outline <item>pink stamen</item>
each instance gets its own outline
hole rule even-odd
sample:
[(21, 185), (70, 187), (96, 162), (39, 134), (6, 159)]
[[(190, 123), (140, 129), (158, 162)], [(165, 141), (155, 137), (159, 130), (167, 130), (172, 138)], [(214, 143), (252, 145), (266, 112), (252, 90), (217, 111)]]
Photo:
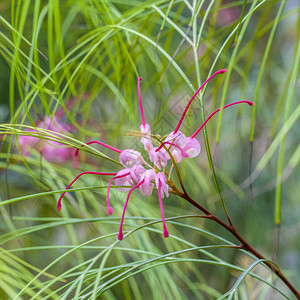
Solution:
[(162, 199), (161, 195), (161, 191), (162, 185), (160, 181), (159, 181), (157, 189), (158, 189), (158, 195), (160, 207), (162, 219), (163, 225), (163, 235), (165, 238), (169, 236), (169, 233), (166, 227), (165, 219), (164, 214)]
[(145, 121), (143, 109), (141, 97), (140, 85), (140, 81), (143, 79), (140, 77), (138, 77), (137, 82), (138, 92), (138, 96), (140, 109), (142, 122), (143, 126), (145, 126)]
[[(117, 149), (106, 144), (98, 141), (90, 141), (92, 142), (87, 142), (86, 145), (95, 144), (93, 143), (95, 143), (103, 146), (107, 148), (116, 152), (121, 153), (122, 151), (122, 150)], [(76, 149), (74, 156), (75, 154), (75, 157), (79, 155), (79, 149)], [(85, 145), (81, 145), (81, 147), (84, 147)]]
[(122, 175), (119, 175), (111, 178), (109, 181), (107, 193), (107, 206), (108, 214), (111, 215), (113, 214), (113, 210), (111, 206), (110, 205), (109, 200), (109, 196), (111, 185), (113, 180), (123, 177), (130, 175), (130, 172), (126, 173)]
[(164, 142), (154, 151), (158, 152), (165, 144), (169, 144), (179, 149), (181, 152), (183, 156), (184, 157), (188, 157), (188, 155), (182, 148), (175, 144), (171, 142), (166, 141)]
[[(115, 175), (118, 173), (110, 173), (96, 172), (86, 171), (88, 172), (83, 172), (78, 175), (67, 187), (66, 190), (67, 190), (71, 187), (74, 182), (78, 180), (78, 178), (85, 174), (89, 174), (104, 175)], [(67, 191), (63, 192), (58, 201), (57, 208), (59, 212), (61, 209), (61, 201), (63, 197), (66, 192)]]
[(254, 104), (254, 103), (250, 101), (246, 101), (246, 100), (244, 101), (239, 101), (226, 105), (223, 107), (218, 109), (211, 114), (203, 123), (191, 137), (192, 138), (194, 138), (206, 124), (213, 115), (214, 115), (221, 110), (234, 105), (241, 103), (246, 103), (251, 106), (255, 105)]
[(118, 238), (120, 240), (124, 239), (123, 238), (122, 227), (123, 225), (125, 214), (129, 199), (130, 196), (132, 191), (135, 189), (136, 189), (145, 182), (145, 179), (142, 180), (142, 181), (135, 186), (130, 189), (127, 196), (124, 207), (121, 219), (119, 231)]
[(207, 79), (200, 87), (195, 93), (190, 100), (187, 105), (179, 122), (175, 130), (174, 129), (174, 133), (177, 133), (182, 123), (188, 109), (192, 102), (196, 96), (200, 91), (212, 78), (218, 74), (222, 74), (226, 72), (228, 70), (224, 69), (222, 69), (216, 72)]

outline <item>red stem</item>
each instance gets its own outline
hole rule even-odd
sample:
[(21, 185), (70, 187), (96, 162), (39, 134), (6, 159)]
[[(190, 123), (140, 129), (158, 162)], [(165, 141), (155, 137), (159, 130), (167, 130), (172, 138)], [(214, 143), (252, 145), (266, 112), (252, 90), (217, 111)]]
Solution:
[[(201, 205), (191, 198), (185, 193), (180, 192), (178, 189), (175, 189), (177, 194), (182, 198), (186, 200), (194, 206), (203, 212), (209, 219), (218, 223), (219, 224), (228, 231), (240, 241), (242, 246), (241, 248), (253, 254), (258, 258), (261, 259), (266, 260), (264, 256), (262, 255), (257, 251), (241, 236), (233, 225), (229, 225), (214, 215), (209, 211), (203, 207)], [(300, 299), (300, 294), (294, 286), (289, 281), (284, 275), (279, 268), (275, 266), (271, 263), (267, 261), (263, 263), (268, 266), (286, 285), (293, 293), (296, 297), (298, 299)]]

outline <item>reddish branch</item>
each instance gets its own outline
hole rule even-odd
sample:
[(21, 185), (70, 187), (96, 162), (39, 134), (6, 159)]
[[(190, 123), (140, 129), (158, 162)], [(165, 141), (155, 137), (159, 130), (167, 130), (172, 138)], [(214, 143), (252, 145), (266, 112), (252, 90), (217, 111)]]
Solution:
[[(257, 251), (241, 236), (233, 225), (229, 225), (224, 222), (213, 214), (190, 197), (186, 192), (184, 193), (180, 191), (173, 185), (172, 186), (175, 190), (177, 195), (186, 200), (205, 214), (207, 218), (219, 224), (233, 235), (241, 244), (240, 248), (245, 250), (253, 254), (259, 259), (266, 260), (266, 258)], [(284, 275), (278, 267), (271, 263), (265, 260), (264, 264), (268, 266), (286, 285), (293, 293), (299, 300), (300, 298), (300, 294), (297, 290), (292, 284)]]

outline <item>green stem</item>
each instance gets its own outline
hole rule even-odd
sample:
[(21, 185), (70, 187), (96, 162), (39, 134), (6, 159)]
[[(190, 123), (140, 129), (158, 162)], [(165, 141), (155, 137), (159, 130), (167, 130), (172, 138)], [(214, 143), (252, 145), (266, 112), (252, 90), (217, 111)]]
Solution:
[[(206, 127), (206, 125), (203, 129), (203, 133), (204, 137), (205, 145), (207, 156), (215, 187), (219, 196), (220, 201), (227, 219), (230, 225), (232, 225), (232, 223), (227, 210), (225, 204), (221, 195), (221, 193), (215, 172), (211, 154)], [(201, 37), (202, 30), (203, 28), (201, 26), (200, 31), (198, 37), (197, 36), (197, 18), (195, 18), (193, 24), (193, 38), (194, 44), (193, 48), (196, 71), (198, 86), (200, 85), (201, 79), (199, 67), (198, 50), (197, 46), (199, 41), (200, 41)], [(205, 118), (204, 108), (203, 101), (203, 93), (201, 93), (199, 97), (200, 103), (201, 116), (204, 122)], [(212, 1), (206, 12), (207, 16), (211, 8), (214, 1)]]

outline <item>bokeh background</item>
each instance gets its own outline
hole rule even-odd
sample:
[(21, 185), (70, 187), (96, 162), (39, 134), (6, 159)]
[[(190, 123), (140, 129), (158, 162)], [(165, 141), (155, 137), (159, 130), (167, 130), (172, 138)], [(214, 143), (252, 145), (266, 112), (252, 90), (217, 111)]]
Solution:
[[(239, 243), (219, 225), (197, 217), (201, 213), (185, 201), (174, 195), (163, 199), (170, 237), (163, 239), (157, 192), (149, 197), (143, 197), (136, 190), (131, 197), (126, 215), (125, 231), (133, 230), (123, 241), (117, 242), (117, 232), (126, 194), (112, 188), (110, 199), (115, 213), (111, 216), (107, 215), (105, 202), (108, 179), (100, 176), (82, 176), (64, 198), (61, 213), (56, 210), (57, 200), (64, 189), (79, 173), (85, 171), (116, 172), (120, 170), (116, 153), (97, 146), (80, 150), (80, 159), (74, 159), (74, 149), (87, 141), (98, 140), (121, 149), (133, 148), (145, 153), (138, 138), (125, 134), (138, 129), (141, 123), (137, 93), (137, 77), (142, 77), (141, 86), (146, 122), (151, 125), (153, 133), (164, 135), (174, 130), (188, 101), (203, 81), (215, 71), (226, 67), (227, 72), (214, 78), (201, 96), (195, 99), (181, 128), (186, 135), (191, 135), (212, 111), (233, 101), (248, 100), (256, 102), (254, 108), (244, 105), (229, 108), (209, 121), (205, 131), (196, 136), (203, 147), (198, 157), (184, 161), (178, 166), (185, 186), (191, 197), (225, 221), (224, 215), (209, 163), (211, 159), (220, 191), (233, 223), (244, 238), (267, 258), (274, 260), (294, 285), (299, 288), (300, 249), (299, 164), (300, 158), (299, 105), (300, 87), (299, 71), (300, 57), (300, 1), (255, 0), (249, 1), (151, 0), (147, 1), (91, 0), (37, 0), (9, 1), (1, 0), (0, 5), (0, 196), (1, 203), (0, 242), (0, 299), (216, 299), (237, 287), (226, 299), (293, 299), (292, 292), (262, 265), (243, 273), (256, 260), (245, 252), (223, 246)], [(36, 133), (38, 138), (27, 138)]]

